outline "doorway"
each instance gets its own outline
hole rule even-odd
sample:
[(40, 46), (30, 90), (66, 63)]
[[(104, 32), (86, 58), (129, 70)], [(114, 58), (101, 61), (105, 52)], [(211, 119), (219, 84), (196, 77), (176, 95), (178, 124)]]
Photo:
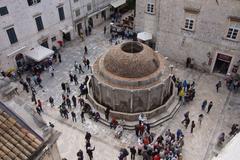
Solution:
[(216, 59), (216, 60), (213, 71), (214, 72), (222, 74), (227, 74), (232, 58), (232, 57), (227, 55), (218, 53)]
[(71, 36), (70, 32), (66, 32), (68, 33), (63, 33), (63, 38), (64, 42), (69, 41), (71, 41)]
[(93, 28), (93, 20), (91, 16), (88, 20), (88, 25), (92, 27), (90, 28)]

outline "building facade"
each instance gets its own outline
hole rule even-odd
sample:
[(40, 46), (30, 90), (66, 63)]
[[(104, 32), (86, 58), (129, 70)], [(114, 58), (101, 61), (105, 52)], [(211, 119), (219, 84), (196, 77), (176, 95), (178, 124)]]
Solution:
[(86, 28), (90, 25), (91, 27), (91, 25), (94, 27), (102, 23), (107, 20), (110, 16), (110, 11), (111, 5), (110, 7), (111, 0), (70, 0), (71, 4), (72, 15), (73, 19), (73, 25), (78, 36), (79, 35), (82, 33), (85, 33)]
[(13, 67), (21, 66), (23, 62), (22, 56), (31, 49), (39, 45), (46, 47), (51, 49), (53, 45), (58, 46), (57, 41), (64, 40), (70, 40), (74, 38), (72, 27), (71, 14), (70, 9), (70, 5), (68, 0), (54, 0), (50, 2), (45, 0), (2, 0), (0, 3), (1, 10), (0, 8), (1, 15), (0, 18), (0, 65), (1, 69), (7, 69)]
[(191, 58), (194, 67), (202, 69), (209, 72), (213, 72), (225, 74), (227, 73), (236, 72), (240, 73), (238, 67), (240, 63), (240, 5), (240, 0), (226, 0), (222, 1), (202, 0), (144, 0), (144, 2), (140, 1), (136, 1), (136, 31), (144, 31), (152, 33), (156, 44), (156, 50), (173, 60), (180, 62), (185, 63), (187, 58)]

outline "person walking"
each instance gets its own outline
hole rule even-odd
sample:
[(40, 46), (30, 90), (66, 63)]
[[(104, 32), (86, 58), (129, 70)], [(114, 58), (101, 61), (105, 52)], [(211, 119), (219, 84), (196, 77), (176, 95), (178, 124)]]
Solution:
[(69, 83), (66, 83), (65, 86), (66, 86), (67, 94), (71, 94), (69, 93), (71, 92)]
[(39, 85), (40, 88), (44, 88), (43, 87), (41, 84), (42, 80), (39, 75), (38, 75), (36, 80), (38, 85)]
[(131, 160), (135, 160), (135, 156), (136, 152), (135, 146), (131, 146), (133, 147), (130, 147), (131, 159)]
[(191, 126), (191, 133), (193, 133), (193, 129), (195, 128), (195, 124), (194, 121), (192, 121)]
[(211, 100), (208, 106), (207, 112), (208, 114), (213, 106), (213, 102)]
[(86, 132), (85, 139), (87, 144), (89, 142), (90, 144), (91, 134), (92, 133)]
[(90, 143), (91, 142), (87, 142), (86, 145), (86, 150), (90, 160), (94, 159), (93, 158), (93, 152), (95, 149), (95, 145), (93, 148)]
[(54, 69), (51, 64), (49, 67), (49, 72), (52, 77), (54, 77)]
[(110, 107), (108, 106), (107, 105), (105, 112), (105, 117), (108, 122), (109, 119)]
[(84, 54), (88, 54), (88, 50), (86, 45), (84, 48)]
[(77, 153), (78, 160), (84, 160), (83, 151), (80, 149)]
[(76, 109), (77, 104), (77, 100), (75, 96), (73, 94), (72, 99), (73, 105)]
[(29, 88), (27, 83), (25, 82), (23, 82), (23, 90), (25, 90), (28, 94), (29, 92)]
[(41, 116), (41, 111), (40, 107), (37, 106), (36, 109), (37, 113)]
[(61, 83), (62, 90), (65, 92), (66, 92), (66, 87), (65, 83)]
[(189, 123), (190, 125), (190, 118), (186, 118), (185, 123), (185, 127), (187, 130)]
[(89, 71), (90, 68), (90, 62), (88, 58), (86, 61), (86, 64), (88, 68)]
[(33, 102), (34, 102), (36, 106), (37, 104), (37, 102), (35, 92), (32, 92), (32, 99), (31, 97), (32, 101)]
[(61, 54), (59, 52), (58, 55), (59, 63), (63, 62), (62, 61), (61, 58)]
[(49, 101), (51, 105), (52, 108), (54, 105), (54, 98), (53, 100), (52, 96), (49, 97)]
[(221, 86), (221, 81), (219, 81), (216, 85), (216, 90), (218, 93), (218, 91)]
[(73, 79), (75, 83), (75, 85), (78, 85), (78, 79), (76, 75), (77, 74), (74, 74)]
[(41, 112), (43, 112), (42, 105), (41, 101), (38, 99), (38, 107), (40, 108)]
[(73, 75), (71, 71), (69, 71), (69, 76), (70, 82), (73, 82)]
[(76, 60), (74, 64), (75, 71), (79, 70), (78, 69), (78, 64)]
[(69, 95), (67, 95), (66, 102), (69, 110), (70, 108), (71, 110), (71, 101), (69, 97)]
[(204, 100), (201, 106), (202, 110), (204, 111), (207, 105), (207, 100)]
[(198, 117), (199, 126), (201, 127), (201, 125), (204, 115), (202, 114), (201, 113)]
[(76, 115), (76, 113), (72, 111), (71, 113), (73, 122), (77, 122)]
[(85, 114), (83, 110), (81, 113), (81, 122), (84, 123), (85, 121), (85, 119), (84, 114)]
[(79, 74), (84, 73), (84, 70), (83, 72), (82, 67), (80, 63), (79, 64), (79, 68), (78, 66)]

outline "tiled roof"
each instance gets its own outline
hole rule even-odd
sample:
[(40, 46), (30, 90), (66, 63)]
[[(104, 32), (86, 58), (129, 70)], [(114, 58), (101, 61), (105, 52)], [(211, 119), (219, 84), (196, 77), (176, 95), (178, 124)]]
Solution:
[(26, 129), (22, 126), (12, 117), (5, 112), (0, 109), (0, 160), (27, 160), (40, 146), (43, 142), (28, 130)]

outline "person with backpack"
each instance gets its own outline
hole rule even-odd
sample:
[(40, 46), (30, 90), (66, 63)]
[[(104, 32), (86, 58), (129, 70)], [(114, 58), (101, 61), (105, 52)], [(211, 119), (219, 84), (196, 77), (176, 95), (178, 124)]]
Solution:
[(130, 147), (131, 159), (131, 160), (135, 160), (135, 156), (136, 152), (135, 146), (131, 146), (133, 147)]

